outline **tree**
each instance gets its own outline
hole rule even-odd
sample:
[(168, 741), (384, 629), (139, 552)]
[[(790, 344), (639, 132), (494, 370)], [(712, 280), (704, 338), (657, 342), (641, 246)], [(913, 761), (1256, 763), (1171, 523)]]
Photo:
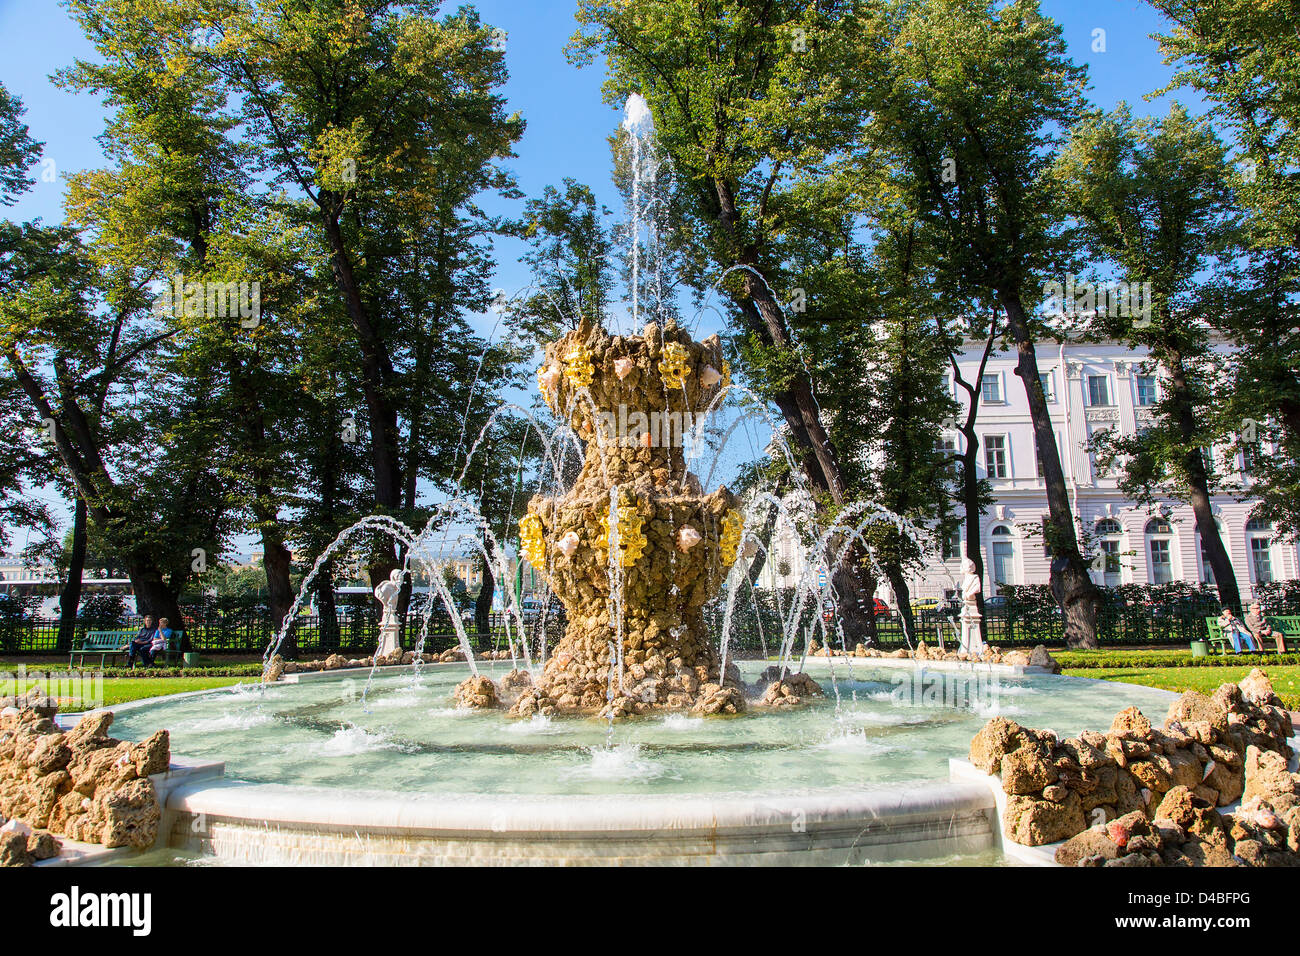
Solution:
[[(964, 517), (964, 555), (973, 562), (976, 576), (983, 581), (984, 567), (981, 534), (982, 515), (992, 500), (989, 481), (978, 476), (980, 442), (976, 428), (981, 398), (984, 373), (994, 346), (1001, 338), (1000, 327), (996, 310), (989, 314), (983, 349), (974, 376), (967, 380), (957, 358), (964, 350), (969, 334), (980, 327), (973, 321), (956, 321), (949, 327), (940, 309), (935, 315), (939, 334), (945, 337), (954, 390), (960, 388), (965, 394), (965, 413), (961, 420), (954, 419), (953, 423), (962, 436), (961, 448), (952, 453), (950, 460), (957, 469), (953, 498), (961, 503)], [(981, 636), (987, 635), (982, 589), (976, 596), (976, 605), (980, 615)]]
[[(1094, 326), (1101, 335), (1147, 349), (1153, 366), (1160, 370), (1164, 394), (1153, 407), (1150, 425), (1132, 436), (1107, 429), (1095, 434), (1093, 444), (1103, 467), (1114, 463), (1118, 455), (1129, 458), (1120, 487), (1148, 504), (1157, 490), (1190, 502), (1202, 546), (1224, 605), (1240, 610), (1240, 596), (1233, 567), (1215, 521), (1211, 500), (1218, 476), (1204, 452), (1222, 439), (1220, 355), (1212, 351), (1202, 289), (1219, 281), (1211, 272), (1216, 259), (1231, 255), (1235, 247), (1236, 219), (1223, 147), (1206, 119), (1196, 120), (1176, 104), (1161, 122), (1134, 119), (1124, 104), (1110, 114), (1091, 116), (1074, 129), (1056, 167), (1066, 209), (1079, 221), (1087, 247), (1099, 259), (1115, 264), (1123, 282), (1121, 307), (1108, 310), (1098, 305)], [(1140, 297), (1130, 293), (1144, 283), (1150, 283), (1149, 312), (1137, 311)]]
[(1039, 375), (1035, 346), (1044, 331), (1032, 310), (1045, 280), (1073, 260), (1067, 235), (1059, 228), (1048, 172), (1063, 129), (1072, 126), (1082, 107), (1083, 70), (1068, 61), (1059, 25), (1041, 16), (1034, 0), (1019, 0), (995, 11), (972, 0), (927, 0), (902, 7), (873, 2), (863, 20), (866, 35), (853, 70), (865, 80), (858, 114), (871, 116), (860, 167), (892, 170), (895, 190), (910, 205), (926, 239), (934, 244), (933, 261), (942, 280), (984, 296), (983, 306), (999, 306), (1018, 353), (1016, 372), (1025, 389), (1041, 463), (1049, 513), (1046, 544), (1052, 554), (1052, 587), (1064, 611), (1067, 643), (1073, 647), (1096, 647), (1099, 596), (1080, 551), (1055, 435)]
[(143, 368), (165, 366), (171, 356), (164, 349), (172, 334), (152, 324), (140, 270), (119, 271), (100, 267), (71, 230), (25, 227), (19, 245), (0, 261), (0, 349), (34, 416), (51, 438), (69, 480), (86, 503), (88, 517), (110, 551), (122, 556), (141, 611), (181, 621), (176, 595), (195, 568), (195, 552), (216, 555), (228, 530), (223, 497), (214, 481), (205, 449), (173, 436), (177, 423), (195, 414), (198, 400), (163, 374), (144, 375)]
[(29, 129), (22, 120), (25, 110), (20, 100), (0, 84), (0, 205), (12, 205), (21, 194), (34, 183), (27, 175), (27, 169), (39, 160), (42, 144), (32, 139)]
[(547, 185), (541, 197), (527, 200), (523, 219), (516, 227), (518, 234), (528, 240), (531, 247), (521, 260), (531, 267), (534, 286), (526, 300), (513, 308), (521, 318), (521, 330), (539, 343), (549, 341), (578, 326), (584, 317), (594, 324), (602, 324), (608, 314), (614, 284), (610, 266), (611, 238), (604, 221), (610, 211), (598, 203), (589, 187), (566, 176), (562, 190)]
[[(401, 425), (437, 402), (420, 386), (430, 378), (419, 371), (420, 355), (439, 356), (449, 348), (468, 351), (475, 343), (451, 332), (450, 315), (475, 303), (455, 300), (446, 259), (438, 275), (429, 275), (422, 264), (440, 260), (436, 247), (447, 234), (432, 228), (484, 190), (509, 190), (509, 177), (496, 166), (523, 132), (523, 122), (507, 114), (497, 89), (505, 80), (504, 56), (492, 44), (492, 33), (468, 8), (438, 20), (435, 2), (330, 7), (301, 1), (275, 4), (245, 2), (211, 11), (195, 3), (177, 28), (212, 31), (215, 41), (192, 50), (191, 58), (214, 71), (243, 108), (242, 116), (275, 185), (286, 185), (305, 198), (311, 216), (304, 221), (326, 249), (336, 292), (356, 339), (369, 442), (374, 510), (400, 517), (415, 485), (411, 458), (429, 453), (415, 444), (403, 455)], [(398, 560), (389, 541), (371, 559), (371, 579), (385, 576)], [(413, 428), (417, 443), (428, 443), (431, 436)], [(431, 343), (429, 329), (444, 333)], [(479, 383), (452, 378), (471, 389)], [(403, 396), (418, 404), (403, 407)]]
[[(1211, 107), (1210, 117), (1231, 134), (1240, 152), (1233, 184), (1237, 200), (1245, 210), (1250, 256), (1241, 261), (1212, 310), (1238, 347), (1231, 409), (1237, 424), (1240, 450), (1256, 459), (1251, 493), (1261, 498), (1255, 514), (1276, 523), (1281, 532), (1293, 538), (1300, 535), (1300, 379), (1294, 372), (1300, 365), (1300, 38), (1295, 29), (1295, 11), (1290, 5), (1237, 0), (1152, 0), (1152, 5), (1172, 21), (1173, 31), (1158, 37), (1167, 59), (1179, 66), (1169, 86), (1188, 85), (1205, 96)], [(1271, 440), (1277, 451), (1257, 454)]]
[[(176, 11), (151, 12), (116, 0), (73, 0), (72, 11), (103, 59), (97, 62), (79, 61), (56, 77), (66, 87), (103, 93), (117, 110), (100, 139), (115, 166), (71, 176), (69, 199), (71, 221), (96, 231), (102, 256), (123, 265), (142, 260), (158, 263), (164, 275), (162, 307), (179, 326), (176, 375), (206, 385), (206, 413), (187, 420), (194, 442), (211, 448), (232, 509), (245, 512), (261, 539), (270, 613), (283, 618), (293, 601), (285, 524), (279, 515), (285, 487), (294, 479), (294, 458), (270, 421), (287, 425), (292, 413), (283, 402), (297, 391), (287, 380), (285, 356), (297, 333), (291, 303), (302, 301), (293, 262), (301, 247), (274, 208), (250, 194), (249, 151), (236, 145), (228, 135), (234, 124), (214, 72), (185, 59), (192, 37), (166, 30)], [(258, 288), (257, 315), (237, 313), (232, 291), (239, 282)]]

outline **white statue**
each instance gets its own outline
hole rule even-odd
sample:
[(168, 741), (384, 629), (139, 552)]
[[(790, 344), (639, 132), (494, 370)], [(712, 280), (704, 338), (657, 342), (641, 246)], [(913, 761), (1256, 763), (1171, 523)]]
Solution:
[(400, 622), (397, 616), (396, 609), (400, 594), (403, 571), (399, 568), (392, 571), (388, 579), (376, 586), (373, 593), (376, 599), (380, 601), (383, 611), (379, 627), (380, 632), (377, 657), (385, 657), (400, 648)]
[(983, 655), (985, 648), (980, 632), (981, 615), (978, 609), (978, 600), (982, 585), (973, 560), (968, 557), (962, 561), (963, 580), (961, 593), (962, 603), (959, 617), (961, 624), (960, 651), (972, 657), (979, 657)]

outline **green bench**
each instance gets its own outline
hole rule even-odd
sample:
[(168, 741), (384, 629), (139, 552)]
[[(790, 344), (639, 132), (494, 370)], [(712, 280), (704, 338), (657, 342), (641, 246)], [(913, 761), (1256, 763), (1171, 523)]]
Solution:
[[(104, 667), (108, 656), (119, 653), (125, 653), (125, 649), (134, 638), (137, 631), (117, 630), (93, 630), (87, 632), (79, 645), (73, 648), (70, 654), (69, 666), (73, 666), (75, 657), (81, 656), (83, 663), (86, 655), (100, 654), (101, 659), (100, 668)], [(168, 640), (163, 655), (165, 663), (172, 664), (179, 657), (184, 631), (174, 630)]]
[[(1300, 649), (1300, 616), (1270, 616), (1266, 618), (1276, 631), (1281, 633), (1286, 651), (1293, 653)], [(1224, 655), (1228, 654), (1231, 647), (1231, 640), (1223, 634), (1217, 617), (1205, 617), (1209, 644), (1212, 648), (1216, 648)], [(1264, 652), (1276, 651), (1276, 642), (1267, 638), (1264, 642)]]

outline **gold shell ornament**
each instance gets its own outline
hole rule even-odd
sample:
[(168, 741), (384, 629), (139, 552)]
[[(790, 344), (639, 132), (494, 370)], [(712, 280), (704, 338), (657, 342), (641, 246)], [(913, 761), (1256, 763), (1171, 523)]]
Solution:
[(677, 342), (669, 342), (664, 346), (662, 359), (659, 363), (659, 368), (664, 384), (671, 388), (678, 388), (683, 387), (686, 375), (690, 374), (690, 368), (688, 364), (689, 353), (686, 347)]
[(736, 561), (738, 548), (741, 540), (743, 525), (743, 518), (737, 509), (730, 509), (724, 514), (721, 522), (722, 527), (719, 545), (720, 551), (720, 558), (723, 565), (729, 567)]
[(536, 569), (543, 570), (545, 561), (545, 545), (543, 535), (543, 526), (540, 518), (533, 514), (528, 514), (519, 521), (520, 545), (524, 558)]
[(574, 388), (585, 388), (590, 386), (594, 375), (594, 369), (588, 349), (581, 345), (577, 345), (565, 355), (565, 366), (564, 375)]
[[(632, 567), (643, 554), (648, 542), (642, 531), (644, 519), (633, 501), (626, 504), (620, 503), (618, 513), (619, 564), (623, 567)], [(599, 521), (602, 531), (594, 543), (597, 548), (608, 551), (609, 532), (608, 514), (600, 517)]]

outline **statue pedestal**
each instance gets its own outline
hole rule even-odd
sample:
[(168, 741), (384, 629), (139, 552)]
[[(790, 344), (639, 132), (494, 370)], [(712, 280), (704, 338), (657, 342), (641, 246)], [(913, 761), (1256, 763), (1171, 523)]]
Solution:
[(973, 657), (983, 656), (986, 646), (981, 638), (980, 627), (981, 616), (977, 610), (964, 608), (960, 615), (961, 631), (959, 651)]
[(381, 623), (380, 627), (378, 647), (376, 653), (376, 657), (385, 657), (400, 648), (400, 622), (394, 621), (390, 623)]

